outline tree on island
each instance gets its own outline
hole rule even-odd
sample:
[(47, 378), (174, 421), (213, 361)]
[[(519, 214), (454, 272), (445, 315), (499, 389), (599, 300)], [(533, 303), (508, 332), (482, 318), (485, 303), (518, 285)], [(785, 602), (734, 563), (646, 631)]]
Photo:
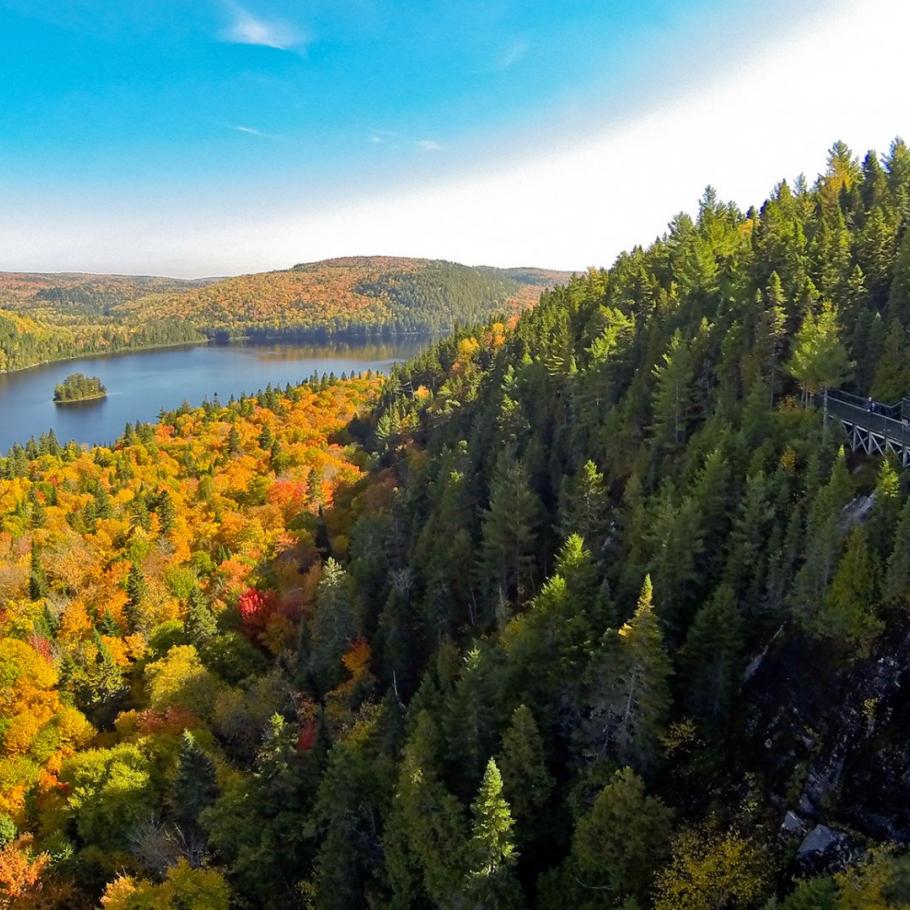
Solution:
[(72, 373), (64, 381), (55, 387), (54, 396), (54, 401), (58, 403), (87, 400), (106, 397), (106, 388), (97, 377), (90, 377), (80, 373)]

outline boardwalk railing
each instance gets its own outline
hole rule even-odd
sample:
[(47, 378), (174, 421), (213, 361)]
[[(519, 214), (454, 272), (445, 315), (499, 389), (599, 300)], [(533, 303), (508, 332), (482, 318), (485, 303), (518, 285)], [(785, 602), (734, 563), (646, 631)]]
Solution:
[(905, 467), (910, 467), (910, 399), (906, 398), (898, 404), (888, 405), (838, 390), (821, 393), (817, 398), (817, 403), (824, 411), (827, 420), (838, 420), (845, 431), (849, 447), (856, 451), (863, 451), (867, 454), (883, 456), (892, 452)]

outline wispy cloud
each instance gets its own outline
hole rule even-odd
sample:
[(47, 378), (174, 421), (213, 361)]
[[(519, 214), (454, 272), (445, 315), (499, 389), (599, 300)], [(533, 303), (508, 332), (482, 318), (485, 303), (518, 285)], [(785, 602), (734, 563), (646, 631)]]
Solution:
[(501, 71), (509, 69), (523, 58), (527, 52), (529, 47), (528, 42), (523, 39), (519, 39), (512, 42), (498, 60), (496, 68)]
[(444, 148), (440, 143), (435, 140), (428, 138), (417, 140), (416, 144), (419, 149), (426, 152), (435, 152), (440, 151)]
[(262, 46), (283, 50), (290, 50), (301, 47), (306, 43), (306, 34), (292, 24), (281, 20), (265, 19), (257, 16), (233, 0), (225, 0), (225, 8), (231, 20), (222, 33), (222, 39), (232, 43)]
[(244, 134), (260, 138), (272, 140), (284, 140), (285, 137), (275, 134), (263, 131), (256, 128), (240, 124), (228, 124), (229, 128), (234, 131)]

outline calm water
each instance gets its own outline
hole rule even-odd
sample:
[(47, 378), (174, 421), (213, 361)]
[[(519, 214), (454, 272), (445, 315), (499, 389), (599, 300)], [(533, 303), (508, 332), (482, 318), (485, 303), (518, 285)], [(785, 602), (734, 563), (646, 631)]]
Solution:
[[(127, 422), (155, 420), (160, 410), (178, 408), (185, 400), (196, 405), (217, 395), (224, 402), (232, 395), (256, 391), (266, 386), (300, 382), (314, 373), (349, 373), (370, 370), (386, 372), (395, 363), (419, 353), (430, 342), (422, 339), (406, 339), (381, 343), (304, 345), (298, 344), (251, 345), (244, 344), (185, 347), (91, 357), (46, 365), (11, 374), (0, 374), (0, 452), (5, 453), (12, 444), (53, 429), (60, 441), (74, 440), (85, 444), (107, 444), (118, 438)], [(52, 402), (54, 386), (75, 371), (99, 377), (109, 392), (104, 400), (58, 406)]]

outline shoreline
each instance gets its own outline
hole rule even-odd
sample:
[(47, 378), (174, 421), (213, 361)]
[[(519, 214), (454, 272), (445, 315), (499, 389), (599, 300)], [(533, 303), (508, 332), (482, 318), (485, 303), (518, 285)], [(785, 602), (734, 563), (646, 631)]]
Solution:
[(55, 405), (79, 404), (92, 401), (102, 400), (107, 398), (107, 392), (99, 394), (77, 398), (63, 399), (52, 398), (52, 400)]
[(175, 348), (191, 348), (203, 346), (228, 346), (234, 344), (278, 344), (295, 342), (318, 344), (325, 344), (333, 342), (367, 342), (384, 340), (391, 341), (410, 338), (437, 337), (435, 332), (412, 332), (376, 333), (349, 335), (321, 335), (317, 333), (310, 335), (288, 333), (259, 338), (249, 335), (235, 336), (222, 340), (206, 336), (197, 341), (181, 341), (133, 347), (122, 347), (108, 350), (89, 352), (82, 352), (68, 356), (39, 361), (25, 366), (0, 371), (0, 376), (17, 374), (40, 367), (54, 364), (86, 359), (101, 358)]

